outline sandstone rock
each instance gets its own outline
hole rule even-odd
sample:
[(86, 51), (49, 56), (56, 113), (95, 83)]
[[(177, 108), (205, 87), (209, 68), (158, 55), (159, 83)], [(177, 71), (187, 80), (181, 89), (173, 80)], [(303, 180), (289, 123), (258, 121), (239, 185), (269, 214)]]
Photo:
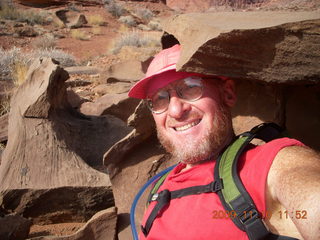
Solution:
[(99, 98), (94, 102), (87, 102), (82, 104), (80, 108), (80, 112), (87, 115), (95, 116), (99, 116), (108, 114), (113, 115), (121, 119), (126, 122), (128, 118), (134, 111), (139, 102), (139, 100), (137, 99), (129, 98), (126, 92), (121, 94), (106, 94), (103, 96)]
[(116, 235), (117, 213), (116, 208), (112, 207), (114, 208), (109, 208), (101, 211), (97, 213), (80, 229), (74, 234), (66, 236), (47, 236), (31, 238), (30, 240), (87, 240), (91, 239), (98, 240), (116, 240)]
[(98, 95), (113, 94), (119, 94), (128, 93), (128, 92), (132, 86), (132, 83), (122, 82), (115, 82), (117, 83), (109, 84), (101, 84), (95, 87), (94, 88), (93, 90), (94, 92), (100, 94)]
[(64, 10), (57, 10), (55, 14), (64, 24), (66, 26), (70, 28), (77, 28), (82, 27), (86, 24), (88, 23), (85, 16), (84, 15), (74, 11)]
[(85, 102), (89, 101), (87, 100), (83, 98), (82, 98), (71, 89), (68, 89), (67, 92), (67, 97), (68, 101), (72, 107), (77, 109), (78, 108)]
[(320, 142), (318, 138), (320, 133), (320, 97), (320, 84), (312, 86), (308, 85), (304, 86), (288, 86), (286, 93), (286, 114), (285, 123), (289, 134), (293, 137), (297, 138), (302, 141), (309, 146), (319, 151), (320, 151)]
[(98, 68), (91, 66), (75, 66), (71, 67), (66, 67), (65, 70), (70, 74), (79, 74), (94, 75), (99, 74), (100, 70)]
[(105, 186), (110, 183), (109, 176), (90, 167), (102, 165), (102, 156), (113, 144), (128, 134), (131, 129), (118, 119), (111, 117), (87, 117), (73, 110), (67, 100), (66, 88), (64, 83), (68, 76), (67, 72), (54, 63), (51, 59), (42, 59), (34, 62), (29, 71), (26, 80), (17, 90), (11, 99), (11, 110), (9, 115), (8, 142), (5, 150), (2, 155), (2, 161), (0, 167), (0, 189), (18, 189), (23, 188), (46, 189), (64, 186)]
[(275, 85), (271, 85), (260, 83), (241, 80), (236, 81), (237, 97), (237, 102), (235, 106), (232, 110), (233, 122), (234, 130), (236, 134), (239, 134), (249, 130), (255, 126), (261, 123), (266, 122), (274, 122), (280, 125), (284, 125), (283, 119), (285, 118), (285, 104), (282, 89)]
[(71, 222), (86, 222), (96, 213), (104, 209), (114, 206), (114, 201), (111, 186), (106, 184), (106, 186), (96, 187), (63, 187), (48, 189), (14, 189), (3, 191), (1, 193), (1, 204), (6, 211), (14, 212), (26, 218), (32, 218), (34, 224), (42, 225), (49, 224)]
[(130, 60), (132, 61), (127, 61), (112, 65), (104, 72), (103, 73), (103, 78), (106, 80), (102, 80), (102, 83), (107, 83), (109, 78), (113, 79), (117, 79), (119, 81), (125, 81), (127, 82), (136, 81), (144, 77), (143, 64), (144, 63), (137, 60)]
[(25, 240), (28, 236), (30, 228), (32, 221), (20, 216), (16, 214), (12, 214), (1, 217), (0, 218), (0, 239), (5, 240)]
[(182, 45), (183, 50), (181, 58), (178, 64), (178, 69), (215, 75), (224, 75), (235, 79), (239, 78), (269, 82), (314, 82), (319, 81), (320, 71), (319, 65), (320, 59), (320, 39), (319, 35), (320, 17), (319, 11), (312, 12), (279, 12), (275, 14), (271, 12), (232, 12), (197, 14), (184, 14), (170, 18), (163, 24), (165, 31), (174, 35)]
[(173, 0), (166, 0), (166, 5), (171, 8), (177, 11), (188, 12), (195, 12), (204, 11), (209, 9), (211, 5), (211, 1), (203, 0), (196, 0), (198, 1), (190, 0), (179, 1)]

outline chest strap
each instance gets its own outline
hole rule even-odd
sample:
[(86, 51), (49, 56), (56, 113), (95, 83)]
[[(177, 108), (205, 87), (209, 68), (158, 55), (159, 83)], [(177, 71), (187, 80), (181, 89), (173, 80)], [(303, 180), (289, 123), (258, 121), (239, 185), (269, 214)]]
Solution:
[(150, 201), (157, 201), (156, 205), (155, 206), (152, 210), (146, 222), (145, 227), (141, 226), (141, 229), (144, 235), (147, 236), (150, 230), (155, 219), (164, 207), (169, 204), (172, 199), (180, 198), (191, 195), (196, 195), (204, 193), (214, 193), (222, 189), (222, 182), (220, 181), (214, 181), (206, 185), (202, 185), (185, 188), (173, 191), (170, 191), (166, 189), (161, 191), (158, 193), (152, 194)]

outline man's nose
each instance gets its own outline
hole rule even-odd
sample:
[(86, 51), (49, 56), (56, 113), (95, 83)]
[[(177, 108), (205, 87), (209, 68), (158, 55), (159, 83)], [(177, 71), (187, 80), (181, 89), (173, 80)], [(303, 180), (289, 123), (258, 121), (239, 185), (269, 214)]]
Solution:
[(187, 102), (180, 98), (177, 94), (172, 91), (171, 93), (170, 100), (168, 108), (168, 115), (173, 118), (178, 119), (180, 119), (184, 114), (185, 113), (191, 110), (191, 104)]

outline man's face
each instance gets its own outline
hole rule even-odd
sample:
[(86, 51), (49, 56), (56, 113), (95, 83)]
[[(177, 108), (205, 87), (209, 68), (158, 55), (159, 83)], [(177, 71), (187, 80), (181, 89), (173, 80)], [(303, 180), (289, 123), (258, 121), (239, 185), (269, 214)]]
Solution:
[(153, 114), (157, 129), (158, 137), (161, 143), (169, 153), (171, 153), (176, 160), (192, 165), (198, 162), (217, 155), (231, 139), (233, 135), (231, 120), (229, 109), (235, 101), (235, 97), (232, 81), (232, 88), (229, 92), (228, 100), (232, 95), (234, 102), (226, 101), (225, 92), (228, 96), (228, 90), (225, 82), (220, 82), (224, 80), (205, 79), (203, 82), (204, 87), (202, 97), (195, 101), (190, 102), (180, 98), (173, 89), (177, 81), (170, 84), (164, 88), (170, 90), (170, 102), (168, 108), (165, 112), (158, 114)]

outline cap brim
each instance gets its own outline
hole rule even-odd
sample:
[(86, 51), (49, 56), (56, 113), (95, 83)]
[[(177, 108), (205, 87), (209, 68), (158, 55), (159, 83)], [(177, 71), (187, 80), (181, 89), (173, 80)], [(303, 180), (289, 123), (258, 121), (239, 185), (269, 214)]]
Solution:
[[(150, 80), (151, 79), (156, 77), (163, 73), (168, 71), (175, 70), (176, 68), (176, 64), (173, 64), (159, 71), (151, 76), (147, 77), (142, 79), (132, 86), (132, 87), (129, 91), (128, 96), (134, 98), (143, 99), (147, 98), (147, 95), (146, 95), (148, 88), (148, 84)], [(164, 87), (166, 84), (167, 83), (163, 83)], [(161, 87), (162, 86), (158, 87), (161, 88)]]

